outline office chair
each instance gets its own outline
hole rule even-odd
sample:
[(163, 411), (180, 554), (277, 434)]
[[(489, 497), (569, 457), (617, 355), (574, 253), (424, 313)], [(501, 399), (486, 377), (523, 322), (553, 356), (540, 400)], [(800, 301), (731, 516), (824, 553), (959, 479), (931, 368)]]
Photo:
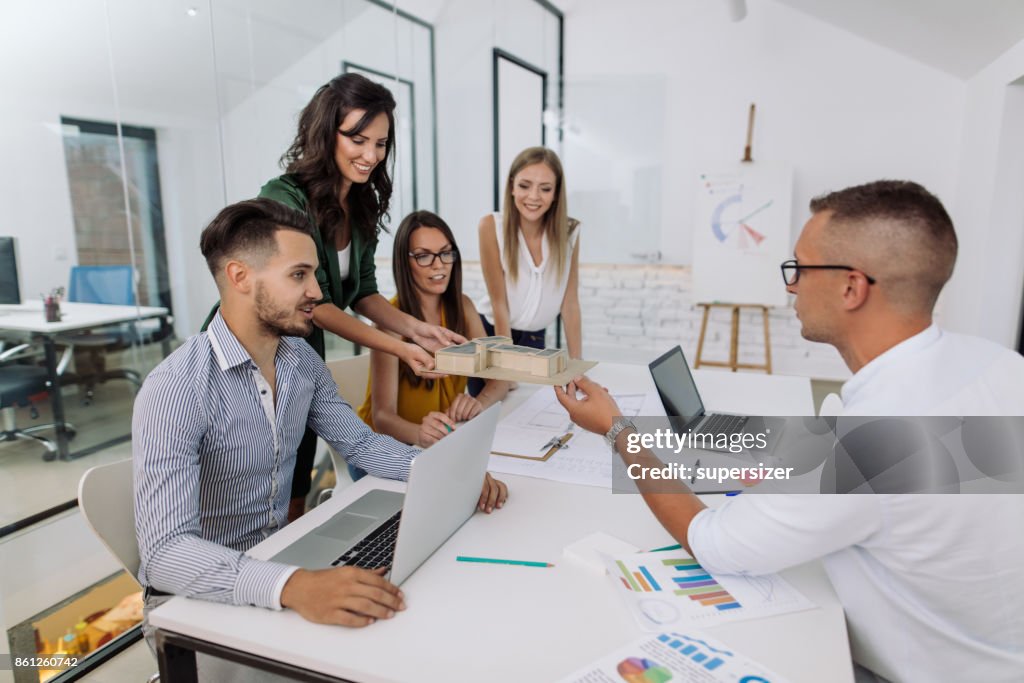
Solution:
[[(364, 353), (355, 356), (329, 361), (326, 365), (338, 387), (338, 395), (352, 405), (354, 410), (358, 408), (364, 400), (370, 367), (370, 353)], [(328, 444), (328, 451), (336, 476), (337, 483), (335, 488), (342, 486), (345, 478), (343, 472), (353, 476), (345, 459)], [(327, 489), (322, 492), (316, 501), (318, 505), (328, 499), (335, 489)], [(318, 472), (318, 480), (311, 489), (315, 491), (320, 477)]]
[[(3, 351), (3, 342), (0, 343), (0, 401), (0, 414), (2, 414), (2, 429), (0, 429), (0, 442), (20, 440), (33, 441), (43, 446), (46, 450), (43, 456), (44, 460), (55, 460), (57, 453), (57, 446), (51, 439), (40, 436), (36, 432), (54, 428), (55, 423), (48, 423), (20, 429), (16, 425), (16, 409), (20, 406), (29, 406), (34, 420), (39, 414), (31, 400), (33, 396), (50, 391), (48, 375), (46, 369), (34, 364), (20, 364), (13, 361), (30, 356), (26, 352), (29, 348), (29, 344), (22, 344)], [(65, 423), (70, 438), (74, 436), (75, 430), (71, 424)]]
[[(78, 491), (79, 508), (85, 521), (102, 543), (128, 573), (137, 581), (140, 564), (140, 558), (135, 528), (132, 460), (126, 460), (94, 467), (85, 472), (80, 481)], [(159, 673), (147, 677), (147, 683), (156, 683), (159, 679)]]
[[(89, 405), (93, 398), (96, 385), (111, 379), (125, 379), (134, 384), (136, 391), (141, 385), (141, 377), (137, 371), (125, 368), (106, 370), (106, 354), (128, 348), (134, 343), (143, 342), (132, 325), (125, 325), (118, 328), (77, 334), (61, 337), (60, 341), (72, 347), (75, 361), (75, 372), (67, 377), (68, 381), (84, 385), (85, 395), (82, 404)], [(74, 266), (71, 270), (68, 294), (68, 302), (92, 303), (120, 305), (135, 305), (132, 267), (127, 265), (106, 266)]]
[(133, 578), (138, 576), (140, 559), (134, 520), (134, 500), (131, 459), (94, 467), (85, 472), (80, 481), (78, 491), (79, 507), (87, 523), (103, 544)]

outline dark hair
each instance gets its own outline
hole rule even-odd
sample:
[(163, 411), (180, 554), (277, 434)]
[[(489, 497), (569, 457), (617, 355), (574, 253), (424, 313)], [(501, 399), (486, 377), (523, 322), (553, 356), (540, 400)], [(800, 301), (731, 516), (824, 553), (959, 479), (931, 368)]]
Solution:
[(842, 226), (853, 232), (859, 227), (875, 229), (861, 237), (865, 240), (872, 240), (893, 259), (894, 278), (902, 291), (893, 293), (917, 308), (931, 310), (942, 288), (951, 276), (958, 251), (958, 242), (951, 218), (938, 198), (922, 186), (910, 181), (881, 180), (814, 197), (809, 204), (813, 213), (832, 211), (828, 226)]
[[(331, 243), (346, 219), (338, 198), (343, 178), (335, 162), (336, 137), (339, 132), (349, 138), (357, 135), (382, 112), (386, 115), (389, 125), (385, 159), (374, 168), (367, 183), (353, 183), (347, 197), (350, 225), (369, 239), (375, 239), (388, 212), (392, 186), (388, 165), (393, 163), (395, 144), (394, 98), (388, 89), (356, 73), (346, 73), (321, 86), (300, 114), (297, 133), (291, 145), (281, 158), (281, 164), (287, 172), (294, 175), (308, 196), (314, 218), (325, 242)], [(338, 131), (345, 117), (355, 109), (366, 110), (361, 119), (350, 130)]]
[[(423, 320), (423, 314), (417, 294), (409, 257), (411, 236), (417, 229), (425, 227), (439, 229), (457, 253), (458, 249), (453, 232), (443, 219), (430, 211), (414, 211), (403, 219), (394, 237), (393, 250), (393, 275), (396, 286), (398, 309), (419, 320)], [(445, 325), (449, 329), (465, 337), (467, 326), (463, 311), (461, 259), (457, 259), (453, 264), (448, 286), (441, 297), (441, 302)], [(423, 379), (415, 374), (408, 365), (400, 361), (400, 376), (406, 379), (414, 387), (419, 385)], [(426, 380), (428, 389), (433, 387), (433, 380)]]
[(291, 230), (312, 236), (312, 227), (307, 217), (302, 213), (271, 199), (261, 198), (239, 202), (223, 208), (203, 231), (200, 238), (200, 249), (212, 274), (216, 277), (226, 261), (245, 253), (250, 259), (264, 260), (276, 253), (276, 233), (280, 230)]

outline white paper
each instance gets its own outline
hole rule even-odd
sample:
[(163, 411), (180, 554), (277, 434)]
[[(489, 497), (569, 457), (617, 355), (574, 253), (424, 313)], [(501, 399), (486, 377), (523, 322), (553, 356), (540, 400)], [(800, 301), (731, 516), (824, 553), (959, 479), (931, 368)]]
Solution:
[(772, 672), (717, 640), (700, 631), (691, 630), (683, 632), (671, 632), (642, 638), (609, 654), (563, 679), (561, 683), (665, 683), (669, 681), (673, 683), (787, 683), (787, 679)]
[[(602, 436), (593, 434), (573, 425), (565, 409), (558, 403), (553, 390), (539, 390), (500, 422), (496, 430), (489, 466), (491, 472), (535, 477), (568, 483), (610, 488), (612, 484), (612, 454)], [(624, 416), (633, 417), (640, 415), (664, 415), (664, 410), (655, 390), (645, 393), (612, 394)], [(574, 434), (565, 447), (545, 461), (539, 460), (548, 450), (552, 439), (557, 439), (569, 432)], [(507, 453), (536, 456), (537, 460), (502, 456), (495, 453)]]
[(607, 561), (609, 576), (617, 592), (626, 602), (641, 628), (651, 631), (709, 626), (735, 621), (770, 616), (816, 608), (814, 604), (778, 575), (772, 574), (757, 576), (709, 574), (685, 550), (675, 550), (618, 556)]
[(695, 301), (718, 301), (781, 306), (787, 303), (787, 295), (779, 275), (779, 263), (791, 256), (791, 217), (792, 171), (789, 165), (763, 162), (718, 164), (700, 174), (700, 185), (695, 197), (693, 276)]

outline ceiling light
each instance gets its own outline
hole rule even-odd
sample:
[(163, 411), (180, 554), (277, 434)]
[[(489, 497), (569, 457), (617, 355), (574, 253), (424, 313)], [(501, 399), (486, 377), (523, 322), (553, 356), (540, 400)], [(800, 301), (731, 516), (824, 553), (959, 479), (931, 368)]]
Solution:
[(734, 22), (742, 21), (747, 16), (747, 5), (746, 0), (726, 0), (728, 8), (729, 19)]

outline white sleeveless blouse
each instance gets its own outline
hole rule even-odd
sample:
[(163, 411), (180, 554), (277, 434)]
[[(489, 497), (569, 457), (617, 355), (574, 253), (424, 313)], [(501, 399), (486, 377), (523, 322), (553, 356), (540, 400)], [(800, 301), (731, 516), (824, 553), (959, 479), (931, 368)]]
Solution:
[[(505, 284), (511, 329), (530, 331), (543, 330), (553, 323), (559, 313), (566, 289), (573, 255), (578, 239), (580, 229), (578, 224), (570, 234), (561, 279), (557, 275), (557, 267), (549, 262), (548, 239), (542, 240), (542, 261), (538, 267), (534, 264), (523, 234), (519, 232), (518, 278), (514, 284), (505, 272)], [(495, 223), (500, 262), (504, 270), (505, 264), (503, 237), (503, 214), (493, 213)], [(475, 302), (479, 311), (490, 323), (494, 324), (493, 309), (490, 298), (485, 292), (481, 301)]]

